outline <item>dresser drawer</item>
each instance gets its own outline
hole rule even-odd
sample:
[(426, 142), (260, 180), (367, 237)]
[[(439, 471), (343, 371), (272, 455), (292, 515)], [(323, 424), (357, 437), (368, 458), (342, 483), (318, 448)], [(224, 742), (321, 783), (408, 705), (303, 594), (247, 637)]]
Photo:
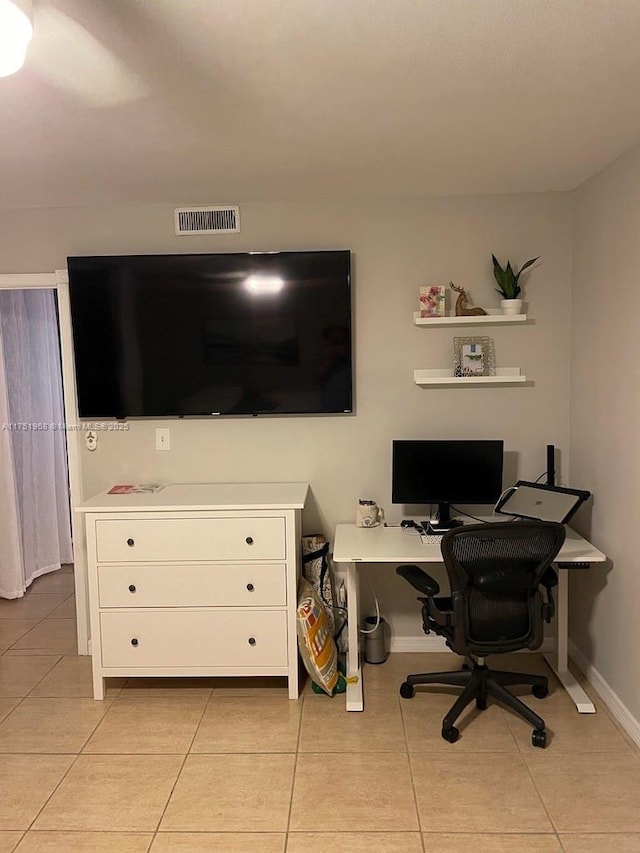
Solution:
[(257, 560), (282, 560), (286, 559), (285, 546), (285, 518), (272, 517), (268, 518), (179, 518), (159, 519), (155, 518), (123, 520), (100, 519), (96, 521), (97, 558), (99, 563), (114, 562), (145, 562)]
[(101, 612), (100, 617), (102, 656), (102, 667), (114, 667), (274, 667), (287, 667), (287, 634), (286, 611), (172, 611), (132, 610), (125, 612)]
[(286, 571), (285, 564), (274, 564), (149, 565), (143, 564), (100, 566), (98, 573), (99, 603), (101, 607), (157, 607), (264, 606), (286, 606)]

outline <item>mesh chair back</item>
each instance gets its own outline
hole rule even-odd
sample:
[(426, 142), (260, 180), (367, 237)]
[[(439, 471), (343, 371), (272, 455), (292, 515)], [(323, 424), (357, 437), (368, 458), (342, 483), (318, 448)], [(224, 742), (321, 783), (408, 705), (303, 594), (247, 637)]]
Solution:
[(542, 598), (539, 588), (542, 575), (558, 554), (566, 536), (563, 525), (550, 522), (523, 522), (522, 521), (468, 526), (454, 529), (443, 537), (441, 548), (451, 587), (452, 601), (459, 625), (458, 643), (485, 653), (499, 649), (534, 648), (540, 645), (542, 634)]

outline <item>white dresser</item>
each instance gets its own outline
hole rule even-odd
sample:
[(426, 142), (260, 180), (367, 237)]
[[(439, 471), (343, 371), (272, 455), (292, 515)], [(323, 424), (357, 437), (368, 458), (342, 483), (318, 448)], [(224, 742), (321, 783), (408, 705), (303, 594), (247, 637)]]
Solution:
[(301, 514), (308, 490), (307, 483), (169, 484), (156, 493), (115, 495), (101, 493), (76, 509), (85, 515), (94, 699), (104, 698), (104, 678), (118, 676), (287, 676), (290, 699), (299, 696), (296, 621), (297, 586), (301, 561)]

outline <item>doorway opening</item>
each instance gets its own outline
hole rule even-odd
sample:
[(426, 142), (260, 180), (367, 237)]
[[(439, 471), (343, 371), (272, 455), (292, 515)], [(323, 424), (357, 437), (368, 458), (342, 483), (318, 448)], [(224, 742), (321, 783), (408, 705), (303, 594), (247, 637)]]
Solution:
[(2, 451), (1, 504), (5, 508), (0, 518), (0, 552), (4, 552), (0, 561), (0, 598), (21, 598), (35, 579), (73, 562), (67, 452), (66, 447), (59, 323), (56, 291), (51, 289), (0, 289), (0, 426)]
[(72, 563), (77, 621), (76, 634), (78, 654), (89, 654), (89, 634), (85, 561), (81, 528), (72, 509), (82, 501), (82, 483), (78, 434), (76, 430), (77, 409), (72, 352), (70, 314), (66, 270), (52, 273), (0, 275), (0, 599), (21, 598), (36, 579), (58, 570), (70, 572)]

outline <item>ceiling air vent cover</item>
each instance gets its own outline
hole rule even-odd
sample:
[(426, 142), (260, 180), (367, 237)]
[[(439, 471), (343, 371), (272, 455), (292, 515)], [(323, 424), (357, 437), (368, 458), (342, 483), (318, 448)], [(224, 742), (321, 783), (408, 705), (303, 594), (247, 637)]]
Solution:
[(238, 206), (212, 205), (213, 206), (179, 208), (175, 209), (175, 233), (179, 235), (214, 234), (240, 233), (240, 218)]

